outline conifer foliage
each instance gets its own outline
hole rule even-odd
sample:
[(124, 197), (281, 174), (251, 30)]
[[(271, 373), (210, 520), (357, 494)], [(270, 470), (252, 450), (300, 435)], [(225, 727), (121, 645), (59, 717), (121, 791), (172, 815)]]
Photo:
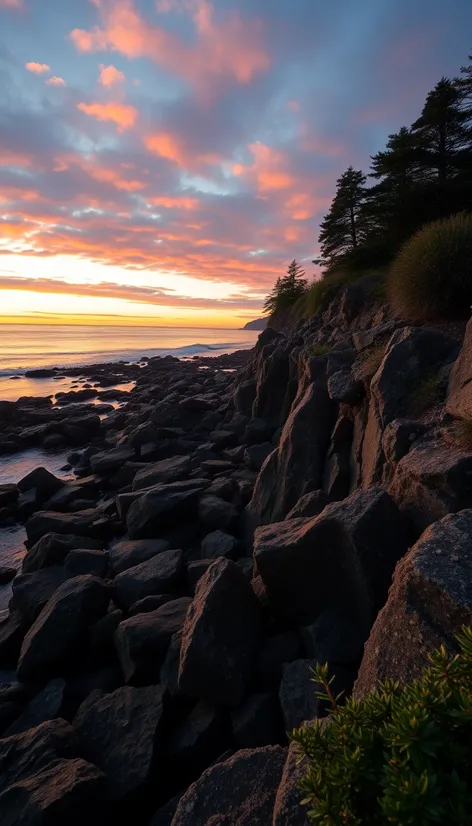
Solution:
[(364, 187), (366, 178), (362, 171), (355, 171), (351, 165), (346, 172), (338, 179), (336, 186), (336, 193), (331, 208), (321, 224), (319, 240), (321, 248), (322, 259), (332, 266), (336, 261), (357, 248), (363, 239), (361, 220), (361, 208), (364, 198)]
[(266, 299), (264, 305), (264, 312), (271, 314), (289, 309), (294, 303), (304, 295), (307, 289), (308, 283), (305, 277), (305, 272), (299, 263), (294, 259), (289, 265), (285, 276), (278, 278), (272, 290)]

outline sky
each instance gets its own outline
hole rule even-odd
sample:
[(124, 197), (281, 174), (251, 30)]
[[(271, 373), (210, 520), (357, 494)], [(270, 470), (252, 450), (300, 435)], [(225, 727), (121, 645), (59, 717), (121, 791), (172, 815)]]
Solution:
[(264, 297), (292, 258), (299, 259), (313, 277), (319, 222), (331, 204), (337, 177), (350, 165), (368, 170), (370, 155), (383, 148), (388, 135), (418, 118), (427, 93), (443, 75), (455, 76), (472, 49), (472, 3), (468, 0), (81, 0), (0, 0), (0, 321), (142, 323), (166, 326), (237, 327), (260, 315)]

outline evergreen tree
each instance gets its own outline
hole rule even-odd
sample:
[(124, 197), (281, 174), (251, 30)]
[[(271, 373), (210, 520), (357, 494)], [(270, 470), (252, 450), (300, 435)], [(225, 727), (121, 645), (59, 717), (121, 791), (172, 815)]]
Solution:
[(272, 314), (277, 311), (288, 309), (300, 298), (304, 295), (307, 289), (308, 283), (305, 277), (306, 273), (298, 262), (294, 259), (288, 266), (286, 275), (278, 278), (273, 288), (267, 297), (264, 303), (264, 312)]
[(470, 144), (470, 131), (467, 125), (469, 117), (461, 105), (461, 94), (455, 82), (443, 77), (428, 95), (420, 118), (414, 123), (412, 128), (423, 148), (421, 162), (425, 177), (435, 178), (442, 184), (456, 176), (463, 163), (463, 155)]
[(468, 112), (469, 118), (472, 118), (472, 53), (469, 56), (469, 65), (465, 65), (461, 67), (461, 77), (455, 79), (455, 85), (459, 92), (463, 108)]
[(320, 262), (330, 267), (339, 262), (348, 254), (354, 250), (361, 244), (364, 234), (360, 219), (362, 205), (365, 195), (364, 187), (366, 178), (362, 171), (355, 171), (352, 166), (337, 180), (336, 193), (330, 209), (320, 226), (319, 242), (321, 249), (321, 257)]

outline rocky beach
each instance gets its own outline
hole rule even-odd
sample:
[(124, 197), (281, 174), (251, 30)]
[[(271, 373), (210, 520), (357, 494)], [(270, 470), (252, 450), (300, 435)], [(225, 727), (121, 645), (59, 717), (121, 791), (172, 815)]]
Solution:
[(100, 364), (65, 372), (81, 384), (61, 395), (0, 402), (0, 455), (7, 458), (29, 450), (57, 451), (67, 457), (57, 473), (39, 465), (20, 478), (0, 485), (0, 531), (25, 531), (0, 577), (12, 594), (0, 628), (0, 825), (113, 824), (130, 820), (138, 826), (303, 826), (307, 821), (297, 784), (301, 771), (286, 732), (328, 712), (312, 684), (312, 667), (327, 662), (338, 690), (361, 698), (385, 678), (407, 682), (423, 671), (428, 651), (442, 644), (454, 651), (456, 632), (472, 622), (472, 438), (467, 428), (472, 412), (472, 322), (429, 327), (407, 325), (383, 304), (372, 282), (367, 279), (341, 289), (323, 311), (289, 329), (263, 330), (254, 349), (209, 358), (145, 358), (137, 364)]

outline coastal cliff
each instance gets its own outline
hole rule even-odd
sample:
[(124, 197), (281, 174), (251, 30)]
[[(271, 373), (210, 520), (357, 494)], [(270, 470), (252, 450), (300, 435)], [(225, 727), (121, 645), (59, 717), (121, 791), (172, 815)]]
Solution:
[(409, 326), (383, 303), (373, 280), (365, 279), (340, 289), (326, 307), (286, 332), (266, 328), (240, 370), (232, 371), (230, 361), (154, 359), (134, 374), (136, 386), (104, 420), (90, 408), (61, 408), (31, 400), (0, 404), (1, 444), (6, 451), (27, 435), (28, 444), (42, 443), (54, 435), (75, 448), (69, 457), (77, 479), (65, 483), (41, 467), (14, 485), (0, 486), (1, 520), (25, 521), (28, 549), (14, 581), (9, 614), (0, 626), (0, 668), (15, 669), (18, 678), (0, 689), (0, 799), (4, 798), (5, 823), (110, 823), (125, 815), (141, 826), (199, 826), (214, 824), (301, 826), (307, 822), (297, 785), (301, 772), (285, 732), (327, 712), (312, 683), (312, 667), (326, 661), (339, 689), (362, 698), (383, 678), (409, 682), (423, 671), (428, 652), (442, 643), (451, 651), (462, 625), (472, 625), (472, 324)]

